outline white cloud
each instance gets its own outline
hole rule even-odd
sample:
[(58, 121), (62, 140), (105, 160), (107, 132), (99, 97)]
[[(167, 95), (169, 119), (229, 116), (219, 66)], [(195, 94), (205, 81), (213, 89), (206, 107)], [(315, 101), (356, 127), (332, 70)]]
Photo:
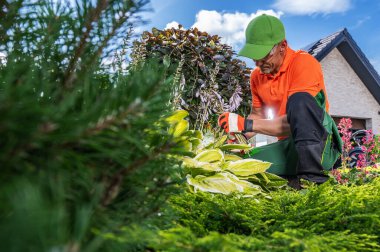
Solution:
[(221, 41), (232, 46), (234, 50), (238, 50), (245, 42), (245, 29), (250, 21), (257, 16), (265, 13), (280, 18), (283, 12), (276, 12), (272, 10), (259, 10), (255, 13), (250, 14), (237, 12), (233, 13), (220, 13), (216, 11), (204, 10), (200, 10), (196, 15), (196, 20), (192, 27), (192, 28), (197, 27), (201, 31), (205, 31), (212, 35), (218, 35), (222, 37)]
[(291, 14), (300, 15), (308, 15), (321, 13), (322, 14), (326, 14), (344, 12), (348, 10), (351, 6), (351, 0), (320, 0), (316, 1), (296, 0), (277, 0), (273, 5), (273, 7), (280, 11)]
[(171, 21), (173, 22), (168, 23), (165, 28), (166, 29), (174, 28), (178, 28), (179, 23), (175, 21)]

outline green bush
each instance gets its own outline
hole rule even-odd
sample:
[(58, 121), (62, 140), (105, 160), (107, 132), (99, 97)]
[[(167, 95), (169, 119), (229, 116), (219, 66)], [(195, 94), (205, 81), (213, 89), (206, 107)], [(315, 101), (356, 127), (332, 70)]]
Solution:
[(77, 5), (69, 1), (38, 1), (18, 0), (1, 3), (0, 49), (5, 55), (5, 60), (0, 65), (0, 161), (1, 165), (0, 188), (0, 251), (92, 251), (113, 251), (113, 244), (100, 235), (121, 226), (128, 226), (146, 219), (155, 214), (165, 201), (169, 192), (176, 191), (175, 184), (180, 179), (178, 162), (169, 155), (176, 146), (162, 119), (172, 109), (168, 102), (171, 98), (172, 80), (167, 68), (153, 59), (135, 69), (111, 71), (111, 67), (104, 63), (112, 52), (119, 52), (113, 45), (114, 39), (124, 38), (131, 24), (136, 24), (136, 16), (146, 4), (146, 0), (126, 1), (77, 1)]
[(127, 251), (235, 251), (313, 251), (380, 251), (379, 223), (380, 211), (380, 180), (376, 178), (373, 182), (365, 185), (348, 187), (328, 182), (319, 186), (312, 186), (301, 191), (295, 191), (291, 189), (270, 192), (271, 199), (262, 199), (244, 198), (239, 195), (228, 195), (204, 193), (190, 193), (186, 191), (170, 197), (167, 207), (156, 216), (138, 227), (116, 229), (109, 233), (102, 234), (109, 240), (121, 247), (130, 249)]
[(258, 251), (274, 251), (278, 252), (299, 251), (321, 252), (326, 251), (375, 251), (379, 250), (379, 246), (375, 242), (375, 236), (351, 233), (347, 231), (343, 232), (339, 232), (333, 231), (322, 234), (316, 234), (306, 229), (287, 229), (281, 232), (276, 232), (269, 236), (253, 236), (239, 235), (232, 233), (226, 234), (222, 234), (215, 232), (211, 232), (203, 237), (197, 237), (189, 228), (179, 227), (159, 232), (158, 237), (151, 241), (151, 246), (158, 251), (176, 251), (229, 252)]
[[(380, 218), (380, 180), (376, 179), (372, 183), (360, 186), (347, 187), (333, 184), (328, 182), (320, 186), (313, 186), (300, 192), (289, 190), (270, 192), (271, 199), (262, 199), (258, 202), (254, 199), (202, 193), (193, 194), (187, 193), (171, 197), (170, 206), (164, 216), (175, 217), (172, 229), (163, 230), (158, 234), (162, 242), (157, 242), (156, 247), (165, 251), (168, 247), (172, 238), (175, 244), (193, 249), (202, 248), (198, 251), (217, 251), (223, 242), (237, 250), (248, 251), (254, 250), (271, 251), (371, 251), (380, 250), (379, 242)], [(206, 240), (211, 249), (203, 247)], [(177, 231), (183, 229), (183, 234)]]

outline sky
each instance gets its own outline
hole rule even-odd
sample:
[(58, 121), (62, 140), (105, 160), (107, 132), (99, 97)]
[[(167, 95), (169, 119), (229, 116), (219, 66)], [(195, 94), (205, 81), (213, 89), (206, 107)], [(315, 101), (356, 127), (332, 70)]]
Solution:
[[(288, 44), (294, 49), (301, 49), (316, 41), (340, 30), (346, 28), (360, 48), (374, 67), (380, 74), (380, 0), (152, 0), (148, 6), (152, 11), (145, 13), (144, 18), (149, 22), (146, 26), (140, 27), (138, 31), (149, 30), (154, 27), (161, 29), (172, 27), (181, 24), (187, 29), (195, 27), (212, 35), (216, 34), (222, 37), (222, 42), (231, 45), (234, 51), (238, 52), (245, 42), (245, 29), (250, 20), (263, 13), (273, 15), (281, 19), (285, 27)], [(251, 67), (255, 66), (249, 59), (244, 59)]]

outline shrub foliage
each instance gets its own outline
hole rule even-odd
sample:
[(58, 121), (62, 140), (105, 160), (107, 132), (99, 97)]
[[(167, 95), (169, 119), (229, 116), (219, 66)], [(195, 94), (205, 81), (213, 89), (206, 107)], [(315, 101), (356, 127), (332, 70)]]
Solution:
[(211, 35), (205, 32), (200, 31), (196, 28), (185, 30), (180, 26), (177, 28), (172, 28), (164, 30), (160, 30), (153, 28), (151, 32), (145, 31), (140, 40), (134, 42), (134, 49), (132, 55), (132, 62), (138, 62), (150, 57), (160, 57), (164, 65), (179, 64), (175, 74), (175, 81), (177, 85), (174, 101), (177, 106), (190, 112), (191, 123), (197, 128), (201, 128), (210, 121), (215, 122), (215, 114), (224, 111), (238, 111), (239, 113), (247, 115), (250, 111), (250, 104), (251, 96), (249, 86), (249, 78), (250, 70), (243, 61), (234, 58), (234, 54), (230, 46), (221, 43), (219, 35)]

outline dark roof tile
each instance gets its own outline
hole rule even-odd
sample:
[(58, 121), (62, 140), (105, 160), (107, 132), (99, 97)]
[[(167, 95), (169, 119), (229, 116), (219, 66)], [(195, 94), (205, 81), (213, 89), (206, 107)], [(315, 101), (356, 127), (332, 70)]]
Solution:
[(303, 48), (306, 51), (320, 61), (335, 48), (337, 48), (350, 65), (355, 72), (365, 85), (380, 105), (380, 76), (348, 32), (346, 28), (327, 36)]

